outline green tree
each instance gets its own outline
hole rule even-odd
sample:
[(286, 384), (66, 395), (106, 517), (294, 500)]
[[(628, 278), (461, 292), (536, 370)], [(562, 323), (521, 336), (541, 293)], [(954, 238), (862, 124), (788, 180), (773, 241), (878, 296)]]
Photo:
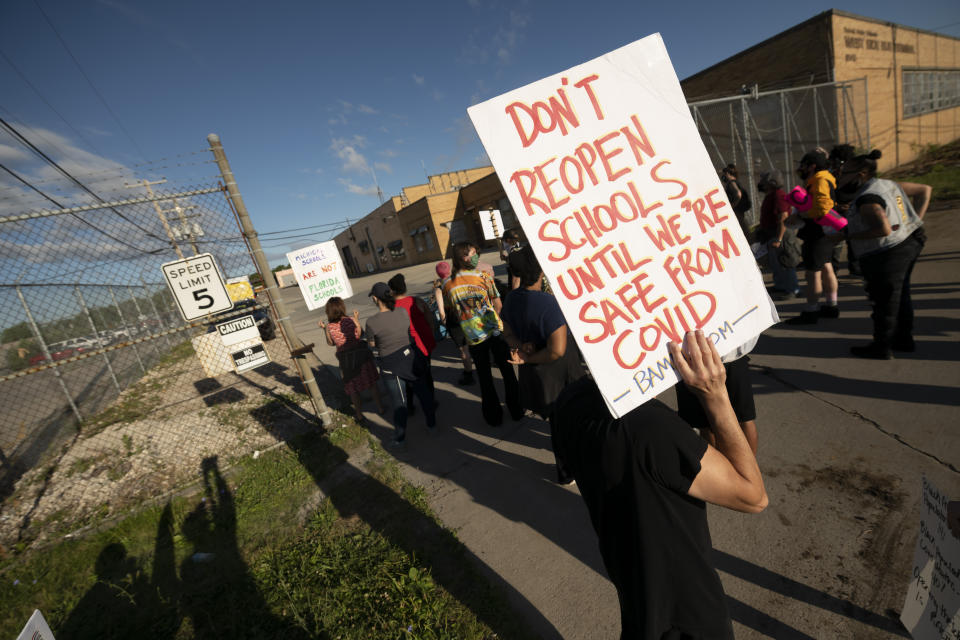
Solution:
[(0, 336), (0, 342), (4, 343), (4, 344), (31, 337), (31, 332), (29, 326), (26, 322), (22, 322), (15, 325), (5, 328)]
[(6, 355), (8, 368), (14, 371), (18, 371), (27, 367), (31, 358), (41, 353), (39, 345), (32, 339), (21, 339), (15, 348), (8, 349)]

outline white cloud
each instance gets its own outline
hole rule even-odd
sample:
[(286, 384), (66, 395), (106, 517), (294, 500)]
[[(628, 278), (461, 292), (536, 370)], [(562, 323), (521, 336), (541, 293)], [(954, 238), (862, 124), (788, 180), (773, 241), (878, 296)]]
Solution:
[(368, 186), (357, 185), (345, 178), (339, 178), (338, 180), (345, 188), (348, 193), (366, 196), (378, 196), (378, 191), (376, 185), (372, 184)]
[(378, 151), (378, 154), (384, 157), (389, 158), (397, 157), (398, 153), (394, 150), (389, 148)]
[(425, 79), (424, 77), (417, 74), (412, 74), (412, 78), (416, 85), (423, 86), (425, 83)]
[(358, 149), (366, 146), (366, 140), (363, 136), (355, 135), (351, 138), (334, 138), (331, 143), (331, 148), (339, 159), (343, 162), (342, 169), (347, 172), (360, 173), (370, 173), (370, 166), (365, 157)]
[(376, 170), (391, 174), (393, 173), (392, 167), (390, 164), (382, 162), (375, 162), (374, 167)]
[(13, 146), (2, 144), (0, 144), (0, 162), (9, 163), (30, 159), (30, 155), (22, 149)]
[(361, 113), (371, 115), (375, 115), (379, 113), (376, 109), (364, 104), (359, 104), (357, 107), (357, 111)]
[(445, 96), (445, 94), (441, 91), (435, 88), (432, 92), (432, 98), (436, 101), (442, 101)]

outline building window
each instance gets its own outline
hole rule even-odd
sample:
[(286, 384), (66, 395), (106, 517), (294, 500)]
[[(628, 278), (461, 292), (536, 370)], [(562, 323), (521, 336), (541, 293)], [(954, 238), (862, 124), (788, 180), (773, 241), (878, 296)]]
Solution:
[(903, 69), (903, 114), (906, 118), (960, 106), (960, 69)]
[(389, 249), (391, 257), (395, 259), (399, 259), (405, 257), (405, 252), (404, 245), (402, 240), (397, 240), (392, 242), (388, 243), (387, 248)]

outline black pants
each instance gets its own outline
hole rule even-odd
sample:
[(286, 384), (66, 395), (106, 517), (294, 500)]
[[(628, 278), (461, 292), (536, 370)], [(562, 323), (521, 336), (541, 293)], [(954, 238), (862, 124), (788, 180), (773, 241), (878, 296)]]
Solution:
[(481, 390), (482, 413), (486, 422), (495, 427), (503, 422), (503, 410), (493, 380), (491, 368), (491, 357), (499, 369), (503, 379), (505, 390), (505, 401), (512, 418), (519, 419), (524, 413), (519, 397), (519, 386), (513, 367), (509, 362), (509, 348), (502, 336), (492, 336), (483, 342), (469, 347)]
[(873, 335), (875, 343), (882, 347), (890, 347), (894, 340), (906, 340), (912, 337), (914, 313), (910, 293), (910, 278), (912, 270), (925, 242), (925, 235), (922, 228), (916, 231), (903, 242), (890, 249), (860, 257), (860, 265), (865, 282), (866, 291), (873, 306), (872, 318), (874, 326)]
[[(414, 397), (419, 397), (424, 393), (428, 394), (430, 401), (430, 406), (434, 406), (435, 389), (434, 382), (432, 375), (431, 357), (422, 353), (418, 348), (414, 347), (415, 351), (414, 355), (413, 372), (417, 380), (422, 385), (422, 390), (418, 391), (415, 385), (415, 381), (406, 381), (406, 390), (407, 394), (406, 405), (409, 413), (413, 411), (413, 401)], [(426, 405), (421, 397), (421, 404), (426, 411)]]

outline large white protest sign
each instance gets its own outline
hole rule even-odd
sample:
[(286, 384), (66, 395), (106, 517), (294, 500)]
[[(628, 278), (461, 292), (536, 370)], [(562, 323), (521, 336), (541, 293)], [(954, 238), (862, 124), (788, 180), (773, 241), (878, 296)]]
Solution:
[(328, 241), (297, 250), (286, 254), (308, 309), (313, 310), (324, 306), (331, 297), (349, 298), (353, 295), (352, 288), (345, 271), (343, 261), (334, 241)]
[(922, 487), (922, 496), (920, 521), (911, 579), (900, 618), (915, 640), (954, 639), (960, 637), (960, 540), (954, 537), (947, 524), (948, 497), (924, 477)]
[(776, 321), (757, 266), (700, 138), (660, 36), (656, 34), (591, 61), (470, 108), (468, 112), (613, 416), (619, 417), (677, 382), (666, 343), (682, 340), (685, 331), (701, 328), (713, 338), (721, 354), (733, 351)]

